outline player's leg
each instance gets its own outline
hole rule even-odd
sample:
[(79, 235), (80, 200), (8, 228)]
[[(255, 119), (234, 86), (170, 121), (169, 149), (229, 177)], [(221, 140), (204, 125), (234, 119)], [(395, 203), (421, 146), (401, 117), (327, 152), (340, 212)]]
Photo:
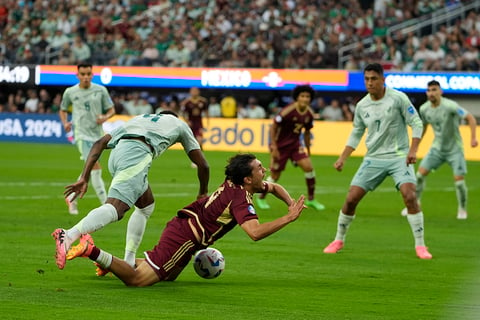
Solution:
[[(203, 144), (204, 140), (203, 135), (203, 127), (191, 127), (192, 130), (197, 141), (199, 145), (201, 150), (203, 151)], [(197, 169), (197, 165), (193, 162), (191, 162), (191, 168)]]
[(451, 167), (453, 171), (454, 177), (456, 194), (458, 206), (457, 219), (467, 219), (468, 214), (467, 213), (468, 189), (465, 180), (465, 176), (467, 172), (467, 167), (465, 158), (463, 153), (459, 152), (450, 154), (447, 158), (447, 162)]
[(128, 264), (127, 262), (116, 257), (113, 257), (112, 262), (109, 266), (104, 267), (108, 269), (114, 274), (128, 286), (141, 287), (150, 286), (160, 281), (159, 277), (150, 265), (144, 261), (138, 265), (135, 269)]
[(149, 218), (153, 212), (155, 207), (154, 198), (149, 185), (147, 189), (144, 193), (137, 201), (135, 204), (135, 209), (129, 219), (127, 227), (126, 241), (125, 254), (124, 260), (132, 266), (136, 265), (135, 264), (136, 253), (142, 241), (147, 222)]
[(94, 165), (91, 172), (91, 178), (90, 180), (93, 188), (99, 200), (102, 204), (106, 202), (107, 196), (106, 190), (104, 182), (102, 178), (102, 169), (99, 162), (97, 161)]
[[(283, 150), (279, 150), (280, 157), (278, 158), (270, 157), (270, 175), (266, 179), (266, 181), (271, 182), (276, 182), (279, 180), (281, 173), (285, 168), (285, 167), (290, 155), (289, 153)], [(268, 193), (261, 193), (257, 198), (256, 202), (257, 206), (261, 209), (270, 209), (270, 206), (265, 199), (267, 194)]]
[(408, 211), (407, 219), (409, 223), (414, 237), (415, 243), (415, 247), (417, 256), (422, 259), (431, 259), (432, 255), (429, 253), (425, 244), (424, 235), (424, 217), (416, 198), (415, 183), (405, 183), (400, 186), (400, 191), (401, 193)]
[[(445, 161), (445, 160), (441, 155), (438, 150), (437, 150), (432, 147), (420, 163), (418, 170), (416, 174), (416, 195), (418, 204), (420, 204), (422, 195), (424, 190), (426, 186), (426, 179), (430, 172), (439, 168)], [(407, 206), (401, 212), (401, 216), (407, 216), (408, 212)]]
[(119, 220), (129, 208), (126, 204), (117, 199), (108, 198), (107, 203), (89, 212), (87, 216), (82, 219), (75, 225), (71, 228), (67, 230), (58, 227), (52, 234), (56, 242), (56, 260), (57, 266), (62, 270), (66, 261), (66, 255), (72, 244), (82, 236), (80, 235), (91, 233), (103, 228), (106, 225)]
[[(101, 204), (105, 203), (107, 198), (107, 194), (104, 182), (102, 178), (102, 169), (100, 163), (97, 161), (94, 165), (91, 172), (90, 176), (90, 180), (93, 188)], [(79, 150), (81, 153), (81, 157), (85, 162), (88, 157), (90, 151), (95, 141), (87, 141), (83, 140), (79, 142)]]
[(355, 211), (356, 207), (361, 200), (365, 195), (367, 191), (361, 187), (355, 185), (351, 185), (345, 201), (339, 213), (337, 224), (337, 229), (334, 241), (333, 241), (322, 251), (325, 253), (336, 253), (342, 249), (344, 245), (344, 243), (348, 229), (355, 216)]
[[(69, 213), (73, 215), (77, 215), (79, 213), (78, 208), (78, 198), (72, 199), (75, 195), (75, 193), (73, 193), (64, 199), (68, 207)], [(86, 155), (84, 150), (88, 148), (85, 141), (83, 140), (77, 140), (79, 139), (75, 140), (75, 144), (80, 154), (80, 158), (81, 160), (85, 160), (88, 155), (88, 153), (86, 153)], [(80, 177), (80, 175), (77, 179), (77, 182)]]
[(425, 188), (426, 184), (426, 177), (430, 174), (430, 170), (424, 167), (420, 166), (416, 174), (416, 185), (417, 183), (416, 190), (416, 196), (419, 203), (421, 201), (421, 197)]
[(317, 210), (324, 210), (325, 206), (317, 201), (315, 199), (315, 195), (316, 177), (315, 173), (310, 157), (305, 153), (299, 153), (294, 159), (298, 166), (301, 167), (304, 172), (305, 180), (306, 181), (308, 197), (304, 204)]
[(380, 161), (379, 163), (372, 159), (366, 160), (364, 159), (352, 180), (348, 194), (341, 210), (339, 214), (337, 226), (337, 232), (334, 241), (329, 244), (324, 250), (324, 253), (335, 253), (342, 249), (345, 241), (346, 234), (350, 225), (354, 218), (357, 205), (361, 201), (368, 191), (375, 190), (377, 186), (383, 182), (387, 175), (386, 167), (387, 169), (389, 165)]
[(70, 251), (68, 259), (71, 260), (77, 257), (87, 257), (96, 263), (102, 269), (111, 271), (113, 273), (128, 286), (134, 286), (139, 287), (152, 285), (160, 280), (158, 276), (152, 268), (152, 267), (145, 262), (139, 264), (138, 268), (134, 268), (125, 261), (120, 259), (105, 251), (95, 246), (91, 237), (88, 235), (81, 238), (85, 241), (82, 241)]

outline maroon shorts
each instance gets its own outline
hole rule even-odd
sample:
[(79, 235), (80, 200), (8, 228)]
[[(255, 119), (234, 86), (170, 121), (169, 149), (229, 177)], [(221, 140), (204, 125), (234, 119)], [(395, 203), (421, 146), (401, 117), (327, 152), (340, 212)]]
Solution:
[(202, 126), (198, 126), (195, 125), (191, 126), (191, 129), (193, 133), (196, 138), (203, 138), (203, 134), (204, 130)]
[(201, 245), (197, 241), (189, 225), (187, 218), (174, 217), (171, 221), (169, 221), (161, 236), (158, 244), (151, 250), (145, 252), (146, 261), (158, 275), (161, 281), (169, 280), (173, 281), (185, 267), (189, 262), (196, 251), (206, 247)]
[(286, 164), (289, 159), (296, 162), (309, 157), (306, 148), (299, 144), (294, 144), (296, 145), (288, 146), (278, 149), (279, 153), (279, 159), (273, 159), (273, 157), (271, 161), (270, 170), (273, 171), (280, 172), (284, 170), (286, 166)]

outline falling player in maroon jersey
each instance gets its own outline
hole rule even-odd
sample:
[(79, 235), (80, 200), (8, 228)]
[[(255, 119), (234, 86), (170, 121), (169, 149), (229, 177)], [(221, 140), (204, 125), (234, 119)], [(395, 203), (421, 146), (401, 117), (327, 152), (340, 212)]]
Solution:
[[(210, 196), (198, 200), (179, 210), (174, 218), (168, 222), (160, 237), (158, 244), (151, 250), (145, 252), (145, 259), (137, 259), (137, 268), (132, 267), (124, 261), (95, 246), (89, 234), (82, 236), (80, 243), (69, 251), (67, 256), (69, 260), (80, 256), (87, 257), (97, 263), (103, 268), (111, 271), (128, 286), (148, 286), (161, 281), (174, 281), (191, 259), (195, 252), (211, 245), (231, 230), (238, 224), (248, 235), (252, 240), (257, 241), (269, 236), (297, 219), (305, 207), (303, 194), (296, 200), (292, 199), (287, 191), (280, 184), (264, 181), (266, 170), (258, 159), (252, 154), (239, 154), (232, 157), (225, 169), (225, 180)], [(288, 213), (272, 221), (260, 223), (253, 204), (253, 194), (260, 192), (270, 192), (288, 205)]]
[[(292, 95), (294, 102), (282, 109), (275, 117), (270, 130), (270, 150), (271, 154), (270, 165), (270, 175), (266, 180), (270, 182), (277, 182), (281, 173), (285, 168), (289, 158), (295, 166), (299, 166), (304, 172), (308, 193), (308, 200), (304, 201), (308, 207), (312, 207), (317, 210), (321, 210), (325, 209), (324, 205), (314, 199), (315, 189), (315, 172), (310, 157), (310, 143), (311, 135), (310, 131), (313, 126), (314, 118), (314, 111), (309, 107), (314, 95), (314, 91), (312, 87), (308, 85), (298, 85), (293, 90)], [(269, 209), (270, 207), (265, 198), (266, 194), (261, 194), (257, 199), (257, 204), (260, 209)], [(303, 145), (300, 141), (300, 137), (303, 130)]]

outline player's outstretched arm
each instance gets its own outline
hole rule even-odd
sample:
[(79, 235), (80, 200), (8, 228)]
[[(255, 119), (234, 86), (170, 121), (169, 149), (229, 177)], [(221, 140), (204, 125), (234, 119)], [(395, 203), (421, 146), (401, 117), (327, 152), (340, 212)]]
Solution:
[(471, 144), (470, 142), (471, 147), (476, 147), (478, 146), (478, 142), (476, 136), (476, 132), (477, 122), (475, 118), (472, 114), (468, 114), (466, 118), (467, 124), (469, 125), (471, 133)]
[(252, 219), (245, 222), (241, 225), (242, 229), (247, 233), (252, 240), (257, 241), (269, 236), (270, 235), (281, 229), (298, 218), (305, 207), (304, 202), (305, 198), (302, 194), (297, 201), (294, 200), (290, 205), (287, 214), (272, 221), (264, 223), (260, 223), (257, 219)]
[(101, 138), (94, 143), (90, 151), (87, 159), (85, 163), (83, 171), (79, 179), (76, 183), (67, 186), (63, 196), (67, 197), (74, 192), (75, 194), (71, 200), (76, 199), (74, 198), (78, 197), (82, 198), (86, 192), (88, 188), (88, 184), (90, 177), (91, 170), (92, 170), (94, 165), (99, 159), (102, 153), (107, 147), (108, 142), (112, 139), (111, 135), (107, 134)]
[(294, 202), (294, 201), (286, 189), (281, 185), (277, 183), (270, 182), (264, 181), (264, 182), (267, 186), (269, 194), (270, 193), (271, 193), (278, 198), (283, 201), (289, 206)]
[(334, 168), (338, 171), (342, 171), (344, 164), (347, 158), (352, 154), (355, 149), (352, 147), (347, 145), (344, 149), (342, 153), (334, 164)]
[(189, 152), (188, 155), (191, 161), (196, 164), (197, 168), (197, 175), (199, 182), (199, 192), (197, 198), (198, 199), (208, 196), (209, 170), (209, 165), (203, 153), (200, 149), (196, 149)]

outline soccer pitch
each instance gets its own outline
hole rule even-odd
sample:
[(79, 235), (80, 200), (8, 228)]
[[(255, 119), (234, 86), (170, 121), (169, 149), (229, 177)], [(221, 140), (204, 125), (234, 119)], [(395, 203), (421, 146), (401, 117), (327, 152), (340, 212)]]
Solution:
[[(62, 194), (65, 185), (75, 181), (83, 166), (74, 147), (67, 145), (0, 143), (1, 152), (0, 197), (1, 218), (0, 265), (0, 312), (2, 319), (88, 319), (409, 319), (478, 319), (480, 310), (480, 209), (480, 162), (468, 162), (469, 216), (464, 222), (456, 219), (456, 201), (451, 170), (446, 166), (429, 176), (422, 201), (425, 218), (425, 239), (434, 259), (427, 261), (415, 257), (413, 237), (408, 222), (399, 214), (404, 205), (390, 178), (376, 191), (367, 195), (359, 206), (342, 251), (333, 255), (323, 254), (322, 249), (334, 238), (338, 213), (348, 189), (349, 183), (361, 159), (353, 157), (348, 160), (342, 173), (333, 170), (334, 157), (313, 157), (317, 178), (317, 199), (328, 207), (320, 213), (307, 208), (298, 220), (266, 239), (254, 243), (238, 226), (213, 246), (225, 255), (226, 269), (219, 278), (211, 280), (200, 279), (190, 264), (176, 281), (160, 283), (148, 288), (129, 288), (113, 276), (96, 277), (93, 263), (85, 258), (68, 262), (64, 270), (57, 270), (54, 259), (55, 244), (50, 234), (57, 227), (70, 228), (99, 203), (91, 187), (84, 199), (79, 202), (80, 215), (69, 215)], [(153, 162), (149, 180), (156, 198), (156, 209), (149, 221), (139, 253), (152, 248), (157, 242), (166, 222), (183, 206), (194, 200), (198, 190), (196, 173), (183, 151), (170, 150)], [(123, 258), (126, 226), (131, 210), (123, 220), (109, 225), (93, 234), (97, 246)], [(226, 161), (233, 153), (205, 151), (211, 167), (210, 193), (223, 181)], [(295, 197), (307, 192), (302, 171), (289, 165), (279, 181)], [(269, 221), (286, 213), (287, 207), (269, 195), (270, 211), (257, 211), (261, 222)], [(103, 176), (108, 186), (107, 153), (102, 156)], [(256, 156), (268, 167), (268, 154), (262, 153)]]

